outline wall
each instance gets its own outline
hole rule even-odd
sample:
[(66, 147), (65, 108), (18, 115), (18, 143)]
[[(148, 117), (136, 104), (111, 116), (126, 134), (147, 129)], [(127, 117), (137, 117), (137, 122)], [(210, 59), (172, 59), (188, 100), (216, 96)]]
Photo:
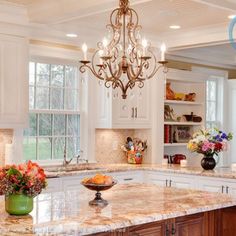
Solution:
[(5, 162), (5, 144), (9, 144), (12, 143), (13, 135), (13, 130), (11, 129), (0, 129), (0, 166), (3, 166)]
[[(123, 163), (127, 163), (125, 152), (121, 149), (121, 145), (125, 144), (126, 140), (129, 136), (133, 138), (137, 137), (143, 140), (147, 140), (149, 145), (150, 135), (150, 131), (148, 130), (133, 130), (113, 129), (97, 129), (96, 132), (96, 146), (95, 151), (96, 161), (99, 163), (108, 164)], [(144, 154), (144, 162), (151, 162), (150, 157), (148, 149)], [(148, 145), (149, 150), (151, 150), (149, 146)]]

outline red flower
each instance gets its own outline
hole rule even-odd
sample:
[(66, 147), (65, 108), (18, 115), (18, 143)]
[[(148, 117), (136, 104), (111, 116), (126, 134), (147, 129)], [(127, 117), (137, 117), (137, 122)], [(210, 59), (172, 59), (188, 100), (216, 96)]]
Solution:
[(215, 150), (219, 152), (220, 151), (222, 150), (222, 145), (223, 147), (222, 143), (218, 142), (220, 143), (215, 143)]

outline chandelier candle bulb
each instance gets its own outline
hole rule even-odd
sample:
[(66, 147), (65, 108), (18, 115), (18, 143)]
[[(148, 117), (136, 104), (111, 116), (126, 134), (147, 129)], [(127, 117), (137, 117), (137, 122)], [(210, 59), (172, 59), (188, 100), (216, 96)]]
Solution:
[(85, 43), (82, 45), (82, 49), (84, 57), (84, 61), (87, 61), (87, 52), (88, 48), (86, 44)]
[(165, 61), (165, 55), (166, 49), (166, 45), (163, 43), (161, 46), (161, 61)]
[(147, 56), (146, 55), (147, 52), (146, 52), (148, 44), (146, 39), (144, 39), (142, 40), (143, 52), (143, 56)]

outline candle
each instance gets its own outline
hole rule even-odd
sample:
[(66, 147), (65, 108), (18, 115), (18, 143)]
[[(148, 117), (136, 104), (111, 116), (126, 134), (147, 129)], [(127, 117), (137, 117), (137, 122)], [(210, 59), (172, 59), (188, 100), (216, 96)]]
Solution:
[(82, 45), (82, 49), (84, 56), (84, 60), (87, 61), (87, 50), (88, 48), (86, 44), (85, 43)]
[(234, 164), (231, 164), (231, 170), (234, 172), (236, 172), (236, 163), (232, 163)]
[(165, 61), (165, 55), (166, 49), (166, 45), (163, 43), (161, 46), (161, 61)]
[(182, 167), (186, 167), (187, 165), (187, 160), (180, 160), (180, 166)]
[(147, 40), (145, 39), (142, 40), (143, 52), (143, 56), (147, 55), (146, 54), (146, 51), (148, 44)]
[(105, 55), (106, 57), (108, 53), (107, 45), (108, 47), (108, 41), (106, 37), (103, 39), (103, 44), (104, 52), (103, 52)]

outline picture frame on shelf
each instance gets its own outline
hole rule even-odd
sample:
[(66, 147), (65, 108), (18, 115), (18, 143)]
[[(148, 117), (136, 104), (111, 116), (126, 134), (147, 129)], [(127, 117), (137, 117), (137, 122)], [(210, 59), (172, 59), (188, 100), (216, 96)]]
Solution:
[(192, 135), (191, 136), (192, 132), (192, 131), (190, 126), (175, 126), (173, 133), (173, 138), (174, 142), (179, 143), (186, 143), (191, 139)]

